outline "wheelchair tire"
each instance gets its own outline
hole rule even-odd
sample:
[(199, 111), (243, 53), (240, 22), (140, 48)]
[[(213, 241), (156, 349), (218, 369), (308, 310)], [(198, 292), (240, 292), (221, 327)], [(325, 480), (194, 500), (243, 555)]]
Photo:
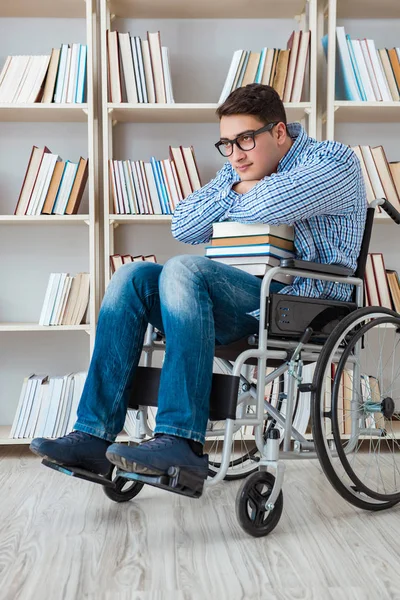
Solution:
[[(400, 318), (398, 314), (391, 310), (380, 307), (367, 307), (356, 310), (341, 321), (330, 335), (322, 350), (318, 360), (314, 375), (312, 397), (312, 427), (315, 449), (323, 471), (334, 488), (344, 499), (358, 508), (374, 511), (384, 510), (393, 506), (400, 501), (400, 493), (387, 495), (374, 493), (361, 483), (347, 458), (345, 451), (346, 444), (345, 435), (341, 438), (339, 432), (339, 406), (338, 397), (339, 381), (345, 366), (348, 355), (357, 342), (364, 342), (364, 337), (368, 330), (383, 323), (390, 324), (396, 328), (400, 326)], [(333, 362), (338, 363), (336, 374), (338, 378), (332, 387), (331, 407), (330, 412), (325, 406), (325, 387), (327, 378)], [(330, 419), (332, 427), (329, 441), (326, 431), (327, 427), (323, 419)], [(342, 351), (343, 360), (334, 359), (337, 354), (339, 347)], [(342, 422), (344, 419), (344, 405), (342, 410)], [(376, 444), (376, 440), (385, 439), (373, 436)]]
[(281, 490), (272, 510), (266, 509), (266, 504), (274, 486), (275, 478), (272, 474), (266, 471), (257, 471), (245, 480), (240, 488), (236, 498), (236, 514), (239, 522), (244, 531), (254, 537), (262, 537), (268, 535), (275, 528), (279, 521), (283, 510), (283, 494)]
[(115, 482), (116, 488), (103, 487), (104, 492), (108, 498), (115, 502), (120, 503), (129, 501), (135, 497), (141, 490), (143, 488), (144, 484), (138, 481), (134, 482), (126, 479), (122, 477), (114, 477), (114, 473), (116, 472), (116, 467), (113, 467), (108, 474), (107, 478)]

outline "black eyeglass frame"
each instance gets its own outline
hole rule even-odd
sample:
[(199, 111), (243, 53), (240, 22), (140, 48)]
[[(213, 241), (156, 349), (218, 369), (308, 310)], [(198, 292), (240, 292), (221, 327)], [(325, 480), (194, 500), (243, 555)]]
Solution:
[[(251, 150), (255, 148), (256, 144), (255, 137), (260, 134), (264, 132), (270, 131), (280, 122), (272, 122), (254, 131), (247, 131), (243, 132), (236, 137), (232, 140), (228, 139), (224, 141), (219, 140), (218, 142), (214, 144), (219, 153), (226, 158), (233, 154), (234, 147), (235, 143), (239, 149), (246, 152)], [(251, 136), (253, 140), (253, 144), (252, 148), (245, 149), (240, 146), (238, 139), (244, 135)], [(227, 143), (231, 143), (231, 152), (228, 154), (223, 154), (223, 153), (220, 147), (225, 145)]]

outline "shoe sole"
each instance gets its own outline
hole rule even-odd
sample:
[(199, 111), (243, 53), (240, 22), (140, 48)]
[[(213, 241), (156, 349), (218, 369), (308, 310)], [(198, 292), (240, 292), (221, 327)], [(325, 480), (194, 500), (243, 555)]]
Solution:
[(124, 457), (117, 454), (108, 452), (106, 455), (108, 460), (113, 464), (125, 471), (130, 472), (147, 475), (165, 475), (167, 472), (158, 469), (146, 467), (145, 465), (139, 464)]

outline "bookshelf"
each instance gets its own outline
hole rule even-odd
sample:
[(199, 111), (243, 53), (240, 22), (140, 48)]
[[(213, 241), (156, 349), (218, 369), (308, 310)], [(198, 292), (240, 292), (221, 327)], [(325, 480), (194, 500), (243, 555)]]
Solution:
[[(106, 286), (110, 278), (109, 256), (115, 253), (128, 254), (156, 254), (157, 260), (162, 263), (173, 255), (193, 252), (203, 254), (203, 246), (192, 247), (173, 240), (169, 228), (171, 217), (166, 215), (115, 215), (111, 210), (109, 188), (109, 159), (147, 160), (153, 155), (159, 159), (168, 157), (168, 145), (193, 145), (203, 184), (213, 177), (223, 163), (214, 152), (213, 143), (219, 136), (218, 121), (215, 113), (233, 51), (240, 47), (254, 50), (266, 46), (284, 48), (292, 29), (311, 29), (309, 88), (306, 101), (285, 105), (289, 121), (301, 121), (311, 135), (317, 136), (316, 76), (317, 72), (317, 0), (289, 0), (279, 3), (272, 0), (256, 0), (250, 3), (228, 0), (193, 3), (177, 0), (166, 3), (161, 0), (130, 2), (126, 0), (100, 0), (100, 33), (102, 76), (104, 235), (104, 281)], [(106, 29), (130, 33), (144, 38), (147, 31), (160, 31), (162, 44), (169, 47), (175, 104), (147, 104), (113, 103), (108, 101)], [(282, 23), (283, 33), (275, 31)]]
[[(4, 34), (0, 42), (0, 59), (2, 63), (8, 54), (49, 54), (52, 47), (60, 47), (62, 43), (81, 42), (88, 46), (86, 86), (87, 98), (84, 104), (0, 104), (0, 137), (3, 141), (2, 152), (2, 185), (0, 189), (0, 251), (3, 280), (7, 282), (0, 295), (0, 444), (27, 444), (30, 440), (16, 440), (7, 438), (16, 409), (24, 375), (32, 371), (54, 375), (87, 369), (94, 341), (96, 319), (99, 303), (99, 217), (96, 197), (98, 193), (97, 92), (94, 86), (94, 66), (93, 47), (96, 38), (95, 21), (96, 0), (44, 0), (7, 2), (0, 0), (0, 20)], [(64, 215), (14, 216), (14, 211), (32, 145), (42, 146), (48, 145), (52, 151), (77, 162), (80, 155), (89, 158), (88, 180), (82, 204), (82, 214)], [(89, 324), (62, 326), (40, 326), (38, 322), (49, 274), (58, 271), (74, 273), (81, 271), (90, 272)], [(37, 29), (38, 35), (31, 36), (33, 28)]]

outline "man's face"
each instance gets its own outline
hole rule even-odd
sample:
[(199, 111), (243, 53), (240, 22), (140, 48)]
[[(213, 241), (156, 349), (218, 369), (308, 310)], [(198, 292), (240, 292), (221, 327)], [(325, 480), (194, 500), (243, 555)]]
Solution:
[[(283, 123), (280, 123), (270, 131), (267, 131), (255, 136), (255, 147), (251, 150), (246, 151), (239, 149), (235, 143), (233, 146), (233, 153), (227, 158), (239, 175), (242, 181), (259, 180), (276, 171), (279, 161), (282, 157), (282, 151), (283, 145), (286, 139), (286, 129)], [(222, 116), (220, 122), (220, 140), (234, 140), (238, 135), (248, 132), (256, 131), (266, 124), (253, 115), (230, 115), (228, 116)]]

